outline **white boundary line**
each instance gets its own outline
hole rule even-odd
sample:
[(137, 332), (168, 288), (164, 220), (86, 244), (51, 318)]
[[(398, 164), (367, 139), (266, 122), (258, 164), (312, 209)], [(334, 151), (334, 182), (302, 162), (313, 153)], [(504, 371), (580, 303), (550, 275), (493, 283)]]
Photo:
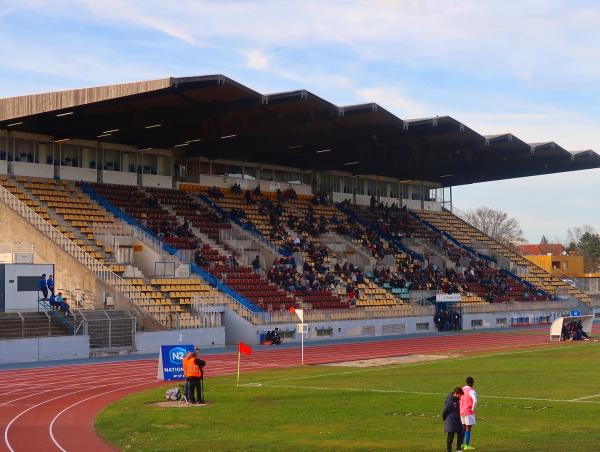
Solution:
[[(360, 388), (334, 387), (303, 386), (291, 385), (270, 385), (256, 384), (252, 387), (269, 388), (309, 389), (311, 390), (334, 391), (359, 392), (388, 393), (408, 394), (421, 395), (447, 395), (447, 393), (394, 390)], [(488, 398), (509, 400), (532, 401), (554, 402), (571, 403), (583, 403), (600, 404), (600, 401), (593, 401), (578, 399), (556, 399), (544, 398), (522, 397), (484, 395), (478, 394), (478, 397), (483, 399)]]
[(146, 382), (122, 387), (108, 391), (100, 393), (95, 395), (78, 401), (72, 404), (65, 408), (56, 415), (52, 420), (48, 427), (48, 431), (53, 442), (56, 446), (59, 449), (63, 452), (67, 452), (56, 439), (53, 431), (54, 425), (58, 418), (67, 411), (76, 406), (80, 404), (95, 398), (111, 393), (135, 387), (147, 385), (151, 383)]
[(533, 353), (547, 351), (567, 350), (576, 347), (595, 346), (600, 345), (600, 342), (590, 342), (581, 344), (560, 346), (549, 348), (538, 348), (480, 355), (473, 355), (458, 357), (415, 363), (391, 365), (367, 368), (367, 369), (350, 370), (341, 372), (332, 372), (306, 376), (285, 378), (240, 384), (239, 386), (255, 386), (275, 382), (291, 381), (320, 378), (321, 377), (343, 375), (379, 371), (383, 371), (390, 369), (428, 365), (440, 363), (444, 363), (448, 361), (462, 361), (482, 358), (486, 358), (519, 354)]
[[(585, 401), (586, 399), (597, 398), (595, 397), (600, 397), (600, 394), (596, 394), (596, 395), (587, 396), (574, 399), (570, 400), (573, 401)], [(600, 402), (594, 402), (596, 403), (600, 403)]]

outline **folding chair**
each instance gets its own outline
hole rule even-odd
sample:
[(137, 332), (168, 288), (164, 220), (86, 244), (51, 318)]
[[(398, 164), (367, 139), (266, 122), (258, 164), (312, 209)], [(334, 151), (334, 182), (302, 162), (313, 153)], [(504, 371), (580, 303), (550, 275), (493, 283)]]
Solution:
[(187, 397), (187, 389), (188, 383), (187, 381), (183, 384), (179, 384), (179, 388), (181, 396), (179, 400), (178, 399), (177, 404), (183, 404), (181, 403), (189, 404), (191, 404), (190, 403)]

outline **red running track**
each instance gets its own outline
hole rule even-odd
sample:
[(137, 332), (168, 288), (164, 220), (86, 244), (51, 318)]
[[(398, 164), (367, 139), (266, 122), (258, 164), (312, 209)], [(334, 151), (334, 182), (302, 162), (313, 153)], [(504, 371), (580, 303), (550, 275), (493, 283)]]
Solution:
[[(156, 382), (157, 360), (149, 359), (92, 364), (70, 365), (17, 370), (0, 371), (0, 431), (3, 435), (0, 441), (0, 451), (75, 451), (84, 449), (88, 452), (114, 450), (97, 436), (94, 429), (95, 416), (105, 406), (131, 393), (162, 384)], [(316, 364), (423, 353), (443, 353), (447, 352), (469, 354), (497, 350), (537, 346), (549, 343), (547, 333), (541, 331), (537, 334), (529, 329), (509, 332), (477, 333), (397, 339), (327, 345), (311, 345), (305, 347), (305, 364)], [(255, 351), (252, 356), (244, 358), (242, 366), (244, 371), (295, 366), (300, 363), (300, 348), (270, 348)], [(236, 369), (237, 353), (206, 355), (208, 377), (234, 373)]]

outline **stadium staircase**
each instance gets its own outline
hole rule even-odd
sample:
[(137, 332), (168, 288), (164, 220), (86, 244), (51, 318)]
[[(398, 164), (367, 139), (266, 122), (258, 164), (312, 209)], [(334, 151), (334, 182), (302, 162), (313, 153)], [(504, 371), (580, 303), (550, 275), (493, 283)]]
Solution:
[[(0, 178), (0, 200), (28, 222), (56, 245), (76, 260), (99, 279), (116, 289), (130, 304), (141, 328), (146, 330), (163, 329), (175, 324), (181, 328), (192, 328), (201, 326), (202, 322), (197, 315), (178, 309), (174, 304), (150, 291), (141, 291), (128, 280), (122, 277), (126, 266), (113, 263), (108, 256), (111, 250), (94, 237), (94, 225), (112, 223), (118, 221), (73, 184), (66, 182), (30, 177), (9, 178), (5, 176)], [(86, 235), (87, 243), (82, 242), (81, 234)]]
[(444, 232), (447, 236), (466, 249), (481, 256), (475, 249), (483, 246), (491, 251), (492, 256), (487, 256), (488, 259), (497, 260), (502, 257), (509, 262), (511, 268), (506, 268), (507, 273), (514, 279), (520, 280), (551, 295), (559, 297), (567, 295), (585, 303), (590, 301), (589, 295), (553, 276), (509, 248), (501, 244), (470, 224), (446, 210), (438, 211), (420, 211), (416, 210), (412, 213), (432, 226)]
[(63, 336), (72, 334), (63, 322), (58, 321), (44, 311), (38, 312), (32, 312), (0, 313), (0, 339), (18, 339), (38, 337), (44, 337)]

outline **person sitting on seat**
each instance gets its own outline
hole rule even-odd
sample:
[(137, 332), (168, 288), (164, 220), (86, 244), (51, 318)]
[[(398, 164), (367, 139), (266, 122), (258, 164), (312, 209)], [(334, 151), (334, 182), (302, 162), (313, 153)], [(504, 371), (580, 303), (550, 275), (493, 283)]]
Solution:
[(215, 186), (213, 186), (209, 188), (208, 193), (210, 196), (216, 199), (220, 199), (224, 197), (223, 193)]
[(68, 304), (62, 295), (62, 292), (59, 292), (56, 298), (56, 302), (58, 305), (58, 309), (65, 314), (68, 314), (70, 308)]
[(51, 294), (48, 300), (49, 302), (50, 307), (53, 309), (59, 309), (59, 304), (56, 299), (56, 296), (53, 294)]
[(579, 340), (590, 340), (589, 336), (583, 329), (583, 325), (581, 321), (582, 320), (579, 320), (575, 322), (575, 330), (577, 333), (578, 338), (579, 336)]
[(276, 327), (275, 329), (272, 333), (272, 341), (273, 345), (280, 345), (282, 341), (281, 342), (281, 338), (278, 327), (277, 329)]

